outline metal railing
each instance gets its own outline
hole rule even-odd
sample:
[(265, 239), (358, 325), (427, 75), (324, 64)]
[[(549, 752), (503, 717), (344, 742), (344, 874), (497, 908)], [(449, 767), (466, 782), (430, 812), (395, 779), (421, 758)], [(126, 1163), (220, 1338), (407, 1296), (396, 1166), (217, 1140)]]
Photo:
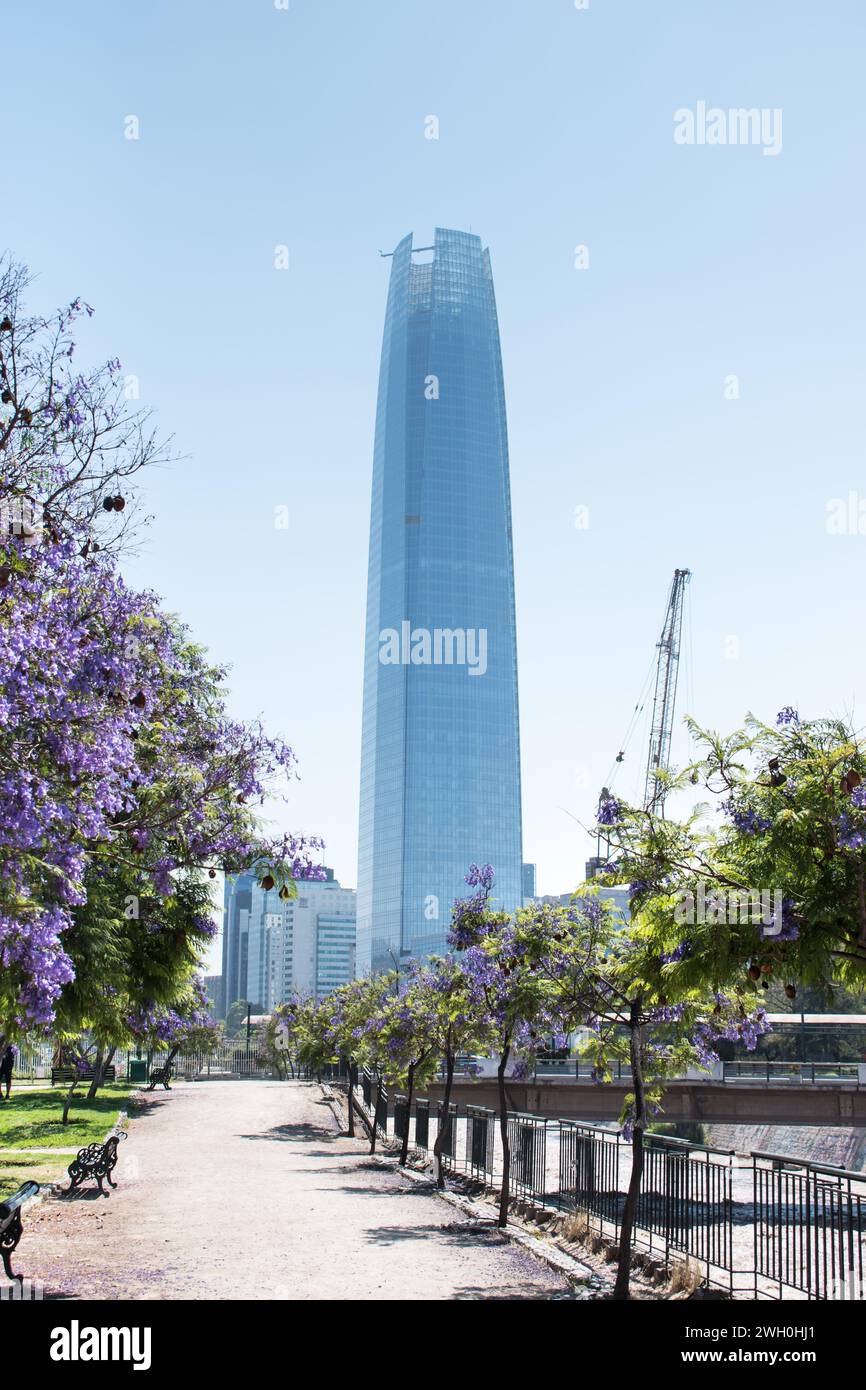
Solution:
[[(705, 1081), (748, 1082), (798, 1084), (830, 1084), (863, 1085), (861, 1063), (836, 1061), (758, 1060), (753, 1058), (717, 1064), (717, 1074), (706, 1073)], [(272, 1068), (271, 1058), (261, 1054), (254, 1034), (248, 1046), (245, 1036), (225, 1040), (212, 1052), (176, 1056), (173, 1065), (174, 1077), (191, 1079), (223, 1073), (246, 1076), (266, 1075)], [(595, 1080), (592, 1063), (582, 1057), (539, 1059), (530, 1075), (531, 1079), (588, 1082)], [(54, 1047), (52, 1043), (19, 1045), (14, 1074), (22, 1081), (50, 1080)], [(130, 1061), (147, 1059), (146, 1049), (118, 1048), (112, 1060), (118, 1080), (128, 1078)], [(456, 1069), (458, 1074), (480, 1069), (484, 1059), (460, 1056)], [(631, 1082), (628, 1064), (618, 1060), (612, 1066), (612, 1079), (618, 1082)], [(346, 1075), (346, 1063), (323, 1066), (321, 1076), (338, 1080)], [(154, 1052), (150, 1060), (158, 1066), (161, 1053)], [(700, 1080), (695, 1074), (679, 1079)], [(295, 1074), (307, 1069), (294, 1067)]]
[(409, 1125), (409, 1106), (408, 1099), (405, 1095), (397, 1094), (394, 1099), (394, 1136), (402, 1141), (407, 1136)]
[(383, 1138), (387, 1138), (388, 1098), (388, 1094), (384, 1085), (380, 1083), (377, 1088), (375, 1111), (374, 1120), (375, 1126)]
[(414, 1149), (422, 1153), (427, 1153), (429, 1144), (429, 1100), (416, 1100), (415, 1115)]
[(768, 1281), (778, 1288), (779, 1299), (786, 1287), (802, 1292), (810, 1299), (864, 1300), (864, 1261), (866, 1257), (866, 1175), (753, 1150), (755, 1297), (776, 1296), (761, 1281)]
[(620, 1191), (620, 1151), (621, 1137), (618, 1130), (609, 1130), (560, 1119), (559, 1176), (560, 1203), (570, 1209), (583, 1211), (590, 1218), (594, 1217), (600, 1231), (606, 1222), (618, 1233), (622, 1195)]
[(454, 1103), (449, 1103), (446, 1114), (444, 1102), (437, 1101), (437, 1122), (438, 1128), (437, 1135), (442, 1132), (443, 1136), (440, 1152), (440, 1156), (443, 1166), (454, 1167), (456, 1158), (457, 1124), (457, 1114), (458, 1106)]
[[(711, 1070), (698, 1069), (669, 1079), (673, 1081), (707, 1082), (732, 1082), (752, 1080), (764, 1084), (787, 1083), (842, 1083), (855, 1086), (862, 1085), (862, 1065), (856, 1062), (783, 1060), (775, 1061), (749, 1059), (715, 1064)], [(574, 1081), (590, 1083), (598, 1080), (592, 1061), (579, 1057), (538, 1059), (526, 1079), (534, 1081)], [(468, 1056), (458, 1058), (456, 1074), (481, 1074), (486, 1059)], [(631, 1084), (631, 1076), (628, 1062), (618, 1059), (611, 1064), (611, 1080)]]
[(173, 1071), (176, 1077), (184, 1076), (188, 1079), (222, 1073), (245, 1076), (260, 1076), (273, 1070), (271, 1061), (260, 1053), (254, 1039), (248, 1046), (244, 1038), (221, 1045), (211, 1054), (200, 1054), (178, 1055), (173, 1062)]
[(651, 1250), (654, 1236), (663, 1241), (666, 1264), (673, 1250), (704, 1265), (708, 1282), (725, 1283), (733, 1289), (733, 1150), (717, 1150), (658, 1135), (647, 1135), (645, 1139), (645, 1166), (638, 1208), (638, 1225), (649, 1233)]
[(466, 1165), (473, 1179), (492, 1184), (494, 1172), (494, 1153), (496, 1112), (487, 1108), (469, 1105), (466, 1109), (467, 1118), (466, 1149)]
[(724, 1081), (749, 1080), (759, 1080), (766, 1083), (787, 1081), (808, 1083), (840, 1081), (857, 1084), (859, 1073), (858, 1062), (816, 1062), (743, 1060), (723, 1063)]
[(511, 1167), (510, 1181), (514, 1191), (543, 1203), (547, 1197), (547, 1134), (549, 1126), (557, 1126), (559, 1122), (529, 1114), (508, 1112), (507, 1120)]
[[(225, 1041), (210, 1053), (178, 1053), (172, 1061), (172, 1074), (175, 1079), (193, 1079), (197, 1077), (223, 1073), (235, 1075), (264, 1076), (271, 1070), (271, 1061), (260, 1052), (254, 1038), (247, 1047), (246, 1039)], [(34, 1046), (23, 1045), (19, 1048), (15, 1063), (15, 1076), (22, 1081), (50, 1081), (55, 1051), (52, 1043)], [(150, 1050), (143, 1048), (116, 1048), (109, 1064), (114, 1067), (117, 1081), (130, 1080), (131, 1063), (149, 1061), (151, 1067), (159, 1067), (169, 1053), (165, 1047)]]
[[(697, 1263), (708, 1284), (759, 1298), (866, 1299), (866, 1175), (756, 1151), (746, 1167), (733, 1152), (650, 1133), (644, 1140), (644, 1167), (634, 1230), (635, 1244), (649, 1250), (669, 1268), (677, 1257)], [(585, 1214), (591, 1227), (618, 1243), (633, 1150), (617, 1129), (510, 1111), (506, 1116), (512, 1194), (555, 1209)], [(501, 1173), (498, 1114), (488, 1107), (448, 1105), (439, 1100), (434, 1111), (443, 1136), (442, 1159), (450, 1173), (464, 1173), (492, 1188)], [(414, 1102), (414, 1151), (425, 1155), (430, 1151), (430, 1101), (423, 1097)], [(412, 1133), (412, 1117), (406, 1096), (399, 1095), (394, 1102), (394, 1138)], [(386, 1135), (387, 1107), (375, 1117), (378, 1130)], [(376, 1080), (372, 1077), (371, 1102), (376, 1103)], [(746, 1196), (751, 1178), (752, 1201)]]

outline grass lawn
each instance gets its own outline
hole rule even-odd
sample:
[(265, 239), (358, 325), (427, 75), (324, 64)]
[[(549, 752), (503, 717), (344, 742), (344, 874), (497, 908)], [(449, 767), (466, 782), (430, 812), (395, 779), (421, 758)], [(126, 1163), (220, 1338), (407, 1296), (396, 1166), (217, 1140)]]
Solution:
[[(13, 1093), (10, 1102), (0, 1102), (0, 1149), (45, 1148), (78, 1148), (94, 1142), (101, 1142), (116, 1120), (120, 1109), (125, 1107), (132, 1088), (123, 1084), (111, 1084), (101, 1089), (92, 1101), (86, 1100), (87, 1083), (83, 1083), (80, 1095), (76, 1093), (69, 1111), (69, 1122), (64, 1126), (62, 1122), (62, 1110), (65, 1090), (61, 1088)], [(0, 1154), (0, 1166), (4, 1165), (8, 1156)], [(41, 1161), (43, 1156), (33, 1155), (35, 1162)]]
[(41, 1184), (56, 1181), (66, 1180), (66, 1170), (71, 1160), (69, 1156), (58, 1156), (55, 1160), (47, 1155), (0, 1155), (0, 1201), (19, 1188), (25, 1181), (33, 1180)]

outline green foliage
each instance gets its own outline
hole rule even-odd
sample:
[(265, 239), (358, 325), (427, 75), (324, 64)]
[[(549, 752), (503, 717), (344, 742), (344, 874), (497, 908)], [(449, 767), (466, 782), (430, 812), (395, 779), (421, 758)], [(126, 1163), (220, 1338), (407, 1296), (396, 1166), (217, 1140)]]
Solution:
[(245, 1033), (249, 1006), (249, 1001), (241, 999), (233, 1002), (227, 1010), (224, 1028), (225, 1038), (233, 1039)]
[(63, 941), (75, 965), (75, 978), (62, 990), (53, 1035), (63, 1041), (86, 1031), (104, 1045), (120, 1045), (129, 1035), (128, 1016), (152, 1006), (172, 1006), (193, 978), (210, 935), (210, 896), (204, 883), (194, 873), (176, 875), (169, 896), (160, 895), (136, 872), (136, 866), (117, 861), (92, 868), (86, 877), (87, 902), (74, 911), (72, 926)]
[[(801, 984), (827, 999), (838, 986), (861, 992), (866, 982), (866, 749), (856, 733), (842, 720), (822, 719), (802, 723), (788, 710), (775, 728), (749, 717), (744, 728), (724, 737), (691, 723), (699, 757), (674, 780), (674, 787), (702, 784), (713, 799), (683, 822), (662, 821), (639, 809), (619, 805), (616, 823), (604, 829), (616, 867), (605, 881), (637, 883), (631, 908), (645, 941), (665, 956), (687, 944), (687, 953), (664, 970), (669, 993), (725, 987), (733, 983), (740, 993), (759, 1002), (771, 984), (781, 982), (790, 998)], [(691, 922), (684, 915), (684, 907), (703, 899), (705, 909)], [(770, 918), (765, 906), (772, 901), (775, 907)]]

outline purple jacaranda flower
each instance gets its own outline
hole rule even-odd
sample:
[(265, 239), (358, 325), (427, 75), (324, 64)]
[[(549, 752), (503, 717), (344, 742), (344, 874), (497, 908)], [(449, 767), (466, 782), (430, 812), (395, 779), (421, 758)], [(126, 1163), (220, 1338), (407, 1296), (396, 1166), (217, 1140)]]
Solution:
[(742, 833), (750, 835), (759, 835), (764, 833), (772, 827), (772, 821), (759, 813), (754, 808), (747, 806), (737, 806), (732, 797), (720, 804), (719, 809), (730, 817), (736, 830)]
[(618, 822), (621, 816), (622, 810), (620, 802), (608, 793), (602, 796), (599, 801), (596, 816), (598, 825), (610, 826)]

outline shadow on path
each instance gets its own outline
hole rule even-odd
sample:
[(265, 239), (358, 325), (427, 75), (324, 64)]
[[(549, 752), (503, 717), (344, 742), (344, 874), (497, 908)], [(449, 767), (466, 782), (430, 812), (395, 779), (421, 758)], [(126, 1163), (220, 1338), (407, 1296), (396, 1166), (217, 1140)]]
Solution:
[(367, 1240), (374, 1244), (389, 1245), (402, 1241), (417, 1240), (425, 1240), (441, 1236), (450, 1244), (476, 1247), (480, 1245), (492, 1245), (501, 1246), (507, 1243), (504, 1236), (494, 1229), (467, 1223), (454, 1223), (444, 1225), (432, 1224), (404, 1227), (381, 1226), (368, 1229), (365, 1233)]
[(65, 1189), (57, 1191), (52, 1195), (53, 1199), (69, 1204), (73, 1202), (92, 1201), (111, 1197), (111, 1190), (100, 1191), (97, 1185), (85, 1189), (79, 1186), (67, 1192)]
[(450, 1297), (451, 1301), (570, 1301), (574, 1301), (575, 1295), (570, 1292), (549, 1292), (539, 1291), (536, 1285), (529, 1284), (504, 1286), (497, 1290), (468, 1286), (455, 1290)]
[(317, 1126), (305, 1123), (279, 1125), (262, 1132), (251, 1134), (241, 1134), (236, 1137), (247, 1140), (260, 1140), (277, 1142), (303, 1141), (332, 1142), (342, 1136), (333, 1134)]
[[(411, 1197), (418, 1197), (431, 1198), (432, 1193), (416, 1188), (359, 1186), (352, 1186), (341, 1183), (338, 1190), (332, 1186), (322, 1187), (312, 1190), (327, 1191), (333, 1195), (336, 1189), (341, 1194), (352, 1194), (358, 1196), (366, 1196), (380, 1198)], [(317, 1170), (307, 1170), (312, 1172)]]

